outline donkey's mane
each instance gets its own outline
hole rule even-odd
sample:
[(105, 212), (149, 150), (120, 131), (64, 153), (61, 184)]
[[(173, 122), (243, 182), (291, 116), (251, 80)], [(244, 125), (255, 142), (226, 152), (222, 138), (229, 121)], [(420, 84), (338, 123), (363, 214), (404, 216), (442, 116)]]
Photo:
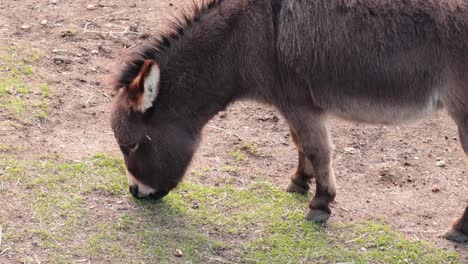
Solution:
[[(203, 0), (200, 4), (193, 0), (191, 7), (182, 11), (178, 16), (173, 16), (169, 23), (169, 28), (163, 32), (155, 35), (153, 40), (150, 41), (141, 48), (131, 53), (124, 63), (124, 65), (113, 78), (112, 87), (115, 91), (128, 86), (138, 74), (143, 64), (146, 59), (156, 59), (160, 53), (164, 51), (168, 51), (174, 42), (182, 40), (186, 37), (188, 31), (199, 23), (202, 16), (203, 16), (210, 11), (219, 7), (225, 0)], [(231, 11), (228, 15), (235, 15)], [(230, 18), (226, 18), (227, 21)]]

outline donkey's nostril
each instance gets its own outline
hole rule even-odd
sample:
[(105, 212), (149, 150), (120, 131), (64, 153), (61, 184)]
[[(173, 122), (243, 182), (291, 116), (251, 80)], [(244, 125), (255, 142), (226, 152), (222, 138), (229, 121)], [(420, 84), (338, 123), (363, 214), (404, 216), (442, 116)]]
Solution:
[(136, 185), (130, 185), (129, 188), (130, 193), (136, 198), (138, 198), (138, 186)]

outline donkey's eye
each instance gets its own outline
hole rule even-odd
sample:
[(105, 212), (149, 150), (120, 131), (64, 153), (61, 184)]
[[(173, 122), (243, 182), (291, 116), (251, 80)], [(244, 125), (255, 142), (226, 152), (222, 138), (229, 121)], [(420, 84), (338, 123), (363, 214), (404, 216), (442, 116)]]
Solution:
[(120, 145), (120, 148), (122, 152), (126, 155), (128, 155), (132, 152), (134, 152), (138, 149), (139, 145), (138, 144), (134, 144), (132, 145)]

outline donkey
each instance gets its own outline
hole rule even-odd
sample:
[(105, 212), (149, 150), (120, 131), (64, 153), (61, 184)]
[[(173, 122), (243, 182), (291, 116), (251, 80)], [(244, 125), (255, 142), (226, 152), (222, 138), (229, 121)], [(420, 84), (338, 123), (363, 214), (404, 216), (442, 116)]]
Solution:
[[(124, 157), (128, 172), (129, 190), (136, 197), (162, 198), (180, 182), (200, 140), (201, 130), (208, 121), (235, 100), (250, 99), (276, 107), (288, 123), (293, 140), (298, 150), (298, 168), (291, 176), (286, 191), (305, 193), (310, 189), (311, 179), (315, 178), (316, 188), (306, 218), (318, 223), (326, 223), (331, 214), (330, 205), (336, 194), (335, 179), (331, 164), (331, 145), (326, 126), (327, 116), (332, 115), (355, 121), (371, 123), (394, 124), (421, 118), (445, 107), (457, 125), (463, 150), (468, 154), (468, 0), (210, 0), (187, 13), (172, 23), (170, 28), (131, 56), (114, 79), (113, 87), (116, 91), (111, 116), (111, 126)], [(460, 242), (468, 241), (468, 206), (464, 214), (455, 221), (444, 237)]]

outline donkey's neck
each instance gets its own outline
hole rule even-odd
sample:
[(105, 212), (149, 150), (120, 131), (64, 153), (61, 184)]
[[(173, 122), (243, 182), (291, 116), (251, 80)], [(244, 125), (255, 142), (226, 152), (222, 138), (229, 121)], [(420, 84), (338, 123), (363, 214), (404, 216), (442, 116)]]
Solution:
[[(244, 82), (245, 76), (240, 69), (246, 66), (242, 64), (253, 58), (246, 58), (247, 54), (242, 50), (250, 48), (245, 46), (246, 38), (253, 34), (246, 34), (253, 30), (249, 25), (251, 18), (245, 10), (246, 6), (240, 1), (225, 1), (206, 11), (187, 27), (180, 29), (181, 34), (178, 39), (172, 38), (167, 41), (170, 47), (160, 53), (160, 59), (164, 64), (161, 68), (161, 92), (156, 104), (165, 104), (161, 107), (169, 109), (174, 113), (174, 117), (179, 116), (189, 118), (197, 123), (196, 128), (200, 128), (217, 113), (234, 100), (245, 96), (246, 91)], [(249, 42), (261, 45), (259, 41), (249, 38)], [(168, 84), (165, 91), (165, 84)]]

